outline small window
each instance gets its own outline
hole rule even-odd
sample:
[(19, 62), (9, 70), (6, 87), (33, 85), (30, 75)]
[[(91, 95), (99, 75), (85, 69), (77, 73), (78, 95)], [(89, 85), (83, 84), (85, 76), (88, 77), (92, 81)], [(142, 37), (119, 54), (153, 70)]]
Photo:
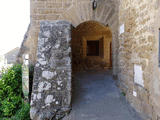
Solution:
[(94, 40), (96, 41), (87, 41), (87, 56), (99, 56), (99, 40)]

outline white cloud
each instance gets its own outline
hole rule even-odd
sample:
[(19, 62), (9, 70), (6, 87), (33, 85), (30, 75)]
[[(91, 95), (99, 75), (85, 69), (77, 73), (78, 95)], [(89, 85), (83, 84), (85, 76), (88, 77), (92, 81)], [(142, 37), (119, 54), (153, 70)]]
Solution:
[(30, 16), (30, 0), (5, 0), (1, 2), (0, 7), (0, 54), (3, 54), (16, 47), (21, 45), (22, 40), (25, 33), (29, 24)]

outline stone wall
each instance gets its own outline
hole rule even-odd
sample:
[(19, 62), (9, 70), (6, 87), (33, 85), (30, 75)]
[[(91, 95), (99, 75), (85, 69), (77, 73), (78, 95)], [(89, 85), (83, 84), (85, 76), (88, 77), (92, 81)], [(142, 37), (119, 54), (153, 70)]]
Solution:
[[(82, 23), (86, 21), (93, 20), (98, 22), (106, 26), (107, 25), (109, 26), (112, 32), (113, 40), (112, 44), (113, 52), (113, 71), (116, 75), (118, 66), (117, 62), (118, 46), (118, 8), (119, 2), (116, 1), (118, 0), (98, 0), (98, 5), (96, 10), (92, 10), (92, 1), (90, 0), (42, 0), (31, 0), (31, 21), (29, 30), (27, 36), (27, 40), (25, 40), (23, 44), (24, 44), (25, 49), (24, 53), (28, 53), (30, 56), (30, 63), (35, 64), (37, 58), (36, 57), (38, 35), (40, 28), (40, 22), (46, 20), (52, 21), (55, 20), (65, 20), (70, 22), (75, 27)], [(22, 54), (19, 56), (22, 56), (23, 52)]]
[(154, 115), (154, 119), (160, 119), (160, 101), (159, 103), (160, 95), (160, 75), (159, 58), (159, 54), (160, 50), (159, 52), (160, 35), (159, 31), (160, 25), (160, 0), (154, 0), (153, 4), (152, 2), (153, 7), (152, 5), (153, 10), (156, 10), (152, 12), (156, 13), (154, 15), (154, 22), (151, 27), (152, 27), (152, 32), (154, 35), (154, 39), (151, 41), (153, 42), (152, 46), (153, 46), (152, 50), (153, 50), (151, 59), (153, 67), (152, 65), (152, 76), (150, 84), (150, 97), (152, 101), (153, 105)]
[(98, 0), (98, 4), (97, 9), (93, 10), (92, 7), (92, 2), (89, 0), (44, 0), (46, 1), (38, 0), (31, 0), (31, 25), (29, 30), (27, 39), (24, 43), (26, 48), (27, 53), (29, 53), (31, 62), (34, 64), (36, 60), (36, 51), (37, 47), (38, 35), (40, 28), (40, 22), (46, 20), (52, 21), (62, 19), (71, 22), (74, 27), (76, 27), (81, 23), (92, 20), (100, 23), (104, 25), (104, 26), (108, 25), (111, 30), (112, 34), (113, 72), (114, 75), (118, 75), (119, 85), (122, 90), (126, 93), (126, 97), (133, 107), (138, 111), (142, 113), (146, 116), (145, 120), (151, 119), (154, 120), (159, 120), (160, 112), (160, 105), (159, 101), (160, 97), (160, 69), (158, 63), (159, 41), (158, 34), (158, 30), (160, 26), (160, 0), (142, 0), (138, 1), (134, 0)]
[[(121, 1), (120, 6), (119, 13), (120, 19), (119, 17), (120, 28), (124, 23), (125, 29), (124, 33), (120, 34), (119, 39), (120, 44), (119, 45), (119, 72), (118, 77), (120, 80), (120, 87), (126, 94), (126, 96), (129, 101), (134, 108), (141, 113), (145, 113), (143, 114), (148, 117), (144, 119), (160, 120), (159, 119), (159, 112), (160, 104), (157, 100), (159, 99), (159, 94), (155, 94), (160, 92), (159, 91), (159, 84), (158, 79), (159, 81), (158, 56), (158, 29), (154, 27), (158, 25), (155, 25), (155, 21), (158, 22), (155, 19), (155, 9), (158, 3), (157, 4), (155, 0), (145, 1), (147, 0), (136, 1), (124, 0), (126, 1)], [(141, 71), (137, 74), (142, 77), (142, 79), (138, 78), (138, 79), (142, 81), (136, 82), (137, 77), (136, 72), (138, 71), (140, 70)], [(140, 66), (141, 70), (136, 69), (135, 70), (136, 66)]]
[(16, 57), (19, 51), (19, 47), (17, 47), (13, 49), (8, 52), (4, 55), (6, 60), (7, 60), (7, 64), (15, 64), (16, 62)]
[(44, 120), (59, 119), (63, 117), (70, 110), (71, 94), (71, 49), (70, 45), (71, 39), (71, 24), (67, 22), (63, 21), (56, 21), (50, 22), (44, 21), (46, 22), (41, 22), (40, 28), (40, 32), (38, 42), (37, 58), (37, 62), (35, 66), (34, 75), (33, 86), (31, 102), (31, 109), (30, 111), (31, 119), (36, 120)]

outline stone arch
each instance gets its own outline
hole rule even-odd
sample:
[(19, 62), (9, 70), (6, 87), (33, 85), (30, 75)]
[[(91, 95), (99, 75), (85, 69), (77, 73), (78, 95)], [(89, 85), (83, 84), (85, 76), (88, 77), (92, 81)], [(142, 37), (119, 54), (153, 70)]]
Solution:
[[(87, 21), (80, 24), (75, 28), (72, 31), (72, 70), (75, 71), (93, 69), (103, 69), (110, 68), (112, 67), (111, 54), (112, 33), (108, 26), (105, 26), (100, 23), (96, 21)], [(96, 45), (97, 46), (91, 47), (92, 50), (87, 49), (89, 43)], [(88, 55), (88, 50), (92, 53), (98, 52), (94, 57), (93, 53), (92, 55)], [(96, 48), (98, 49), (93, 49)]]
[(89, 2), (78, 2), (69, 8), (64, 12), (60, 15), (59, 19), (65, 20), (70, 22), (74, 27), (76, 27), (80, 24), (87, 21), (96, 21), (100, 23), (105, 26), (108, 25), (112, 32), (112, 50), (113, 56), (112, 54), (113, 66), (113, 74), (116, 75), (117, 75), (118, 69), (118, 50), (119, 46), (118, 35), (119, 17), (118, 15), (119, 13), (119, 4), (118, 0), (111, 0), (113, 1), (107, 0), (98, 0), (98, 5), (96, 10), (93, 10), (92, 7), (92, 2), (88, 1)]
[[(51, 118), (54, 117), (61, 117), (64, 115), (60, 116), (57, 115), (61, 114), (66, 113), (70, 110), (71, 96), (71, 63), (71, 56), (70, 58), (71, 47), (70, 43), (71, 39), (71, 31), (72, 27), (71, 23), (70, 23), (66, 21), (43, 21), (40, 25), (41, 29), (40, 30), (39, 37), (38, 41), (37, 62), (35, 66), (34, 80), (33, 85), (33, 89), (31, 101), (31, 109), (30, 111), (32, 120), (33, 119), (45, 119), (49, 117)], [(109, 29), (98, 23), (92, 20), (92, 23), (96, 24), (96, 25), (101, 27), (104, 29)], [(48, 109), (50, 111), (56, 111), (50, 113), (49, 114)], [(83, 28), (83, 24), (81, 24), (78, 28), (82, 26)], [(110, 36), (112, 36), (111, 34), (110, 32)], [(41, 103), (41, 105), (38, 104)]]
[(97, 21), (91, 20), (87, 21), (84, 22), (79, 24), (76, 28), (78, 30), (82, 29), (83, 27), (83, 32), (86, 32), (86, 30), (90, 31), (91, 29), (93, 33), (94, 32), (97, 31), (97, 30), (101, 32), (107, 30), (105, 31), (109, 31), (109, 35), (113, 36), (112, 35), (110, 28), (109, 28), (107, 24), (106, 26), (102, 24)]
[(92, 2), (90, 2), (90, 1), (86, 3), (87, 2), (78, 2), (76, 5), (72, 6), (67, 10), (60, 15), (59, 19), (62, 19), (70, 22), (75, 27), (76, 27), (81, 23), (86, 22), (84, 21), (89, 21), (91, 20), (96, 21), (104, 25), (108, 25), (112, 28), (114, 28), (117, 23), (118, 25), (118, 5), (113, 2), (114, 1), (103, 0), (99, 0), (97, 4), (98, 4), (98, 6), (96, 10), (93, 10), (92, 7)]
[[(24, 42), (22, 46), (22, 47), (26, 47), (25, 51), (20, 53), (19, 55), (19, 59), (21, 59), (23, 53), (27, 52), (30, 56), (30, 63), (35, 64), (37, 59), (36, 55), (37, 51), (37, 46), (39, 29), (40, 21), (48, 20), (49, 21), (60, 20), (64, 20), (69, 22), (75, 27), (82, 23), (86, 21), (90, 21), (91, 20), (96, 21), (104, 25), (108, 25), (112, 32), (113, 40), (112, 44), (113, 62), (113, 73), (117, 75), (117, 71), (118, 63), (117, 64), (118, 59), (117, 54), (118, 56), (118, 51), (119, 43), (118, 38), (119, 14), (119, 0), (97, 0), (97, 5), (98, 3), (97, 9), (93, 10), (92, 7), (92, 1), (90, 0), (81, 1), (75, 0), (71, 0), (73, 1), (65, 1), (64, 4), (61, 0), (62, 6), (65, 8), (57, 8), (52, 10), (54, 11), (48, 11), (48, 8), (44, 8), (45, 4), (41, 1), (41, 6), (39, 6), (39, 2), (34, 2), (32, 7), (31, 12), (34, 12), (31, 15), (31, 27), (30, 27), (28, 36)], [(53, 8), (56, 6), (51, 6), (49, 7)], [(55, 12), (54, 15), (50, 13)], [(36, 11), (32, 11), (35, 9), (36, 7)], [(38, 11), (38, 10), (38, 9), (42, 11)]]

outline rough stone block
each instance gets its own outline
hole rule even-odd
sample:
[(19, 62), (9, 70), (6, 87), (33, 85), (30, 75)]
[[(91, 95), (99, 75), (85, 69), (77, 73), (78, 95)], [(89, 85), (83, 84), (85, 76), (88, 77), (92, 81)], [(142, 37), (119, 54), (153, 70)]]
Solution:
[(71, 24), (65, 21), (55, 21), (51, 22), (47, 21), (43, 21), (40, 26), (40, 30), (38, 42), (37, 58), (37, 62), (35, 66), (35, 69), (33, 85), (33, 89), (31, 101), (31, 108), (30, 112), (31, 116), (31, 119), (35, 120), (56, 119), (62, 118), (70, 108), (71, 94), (71, 49), (70, 45), (71, 35)]

